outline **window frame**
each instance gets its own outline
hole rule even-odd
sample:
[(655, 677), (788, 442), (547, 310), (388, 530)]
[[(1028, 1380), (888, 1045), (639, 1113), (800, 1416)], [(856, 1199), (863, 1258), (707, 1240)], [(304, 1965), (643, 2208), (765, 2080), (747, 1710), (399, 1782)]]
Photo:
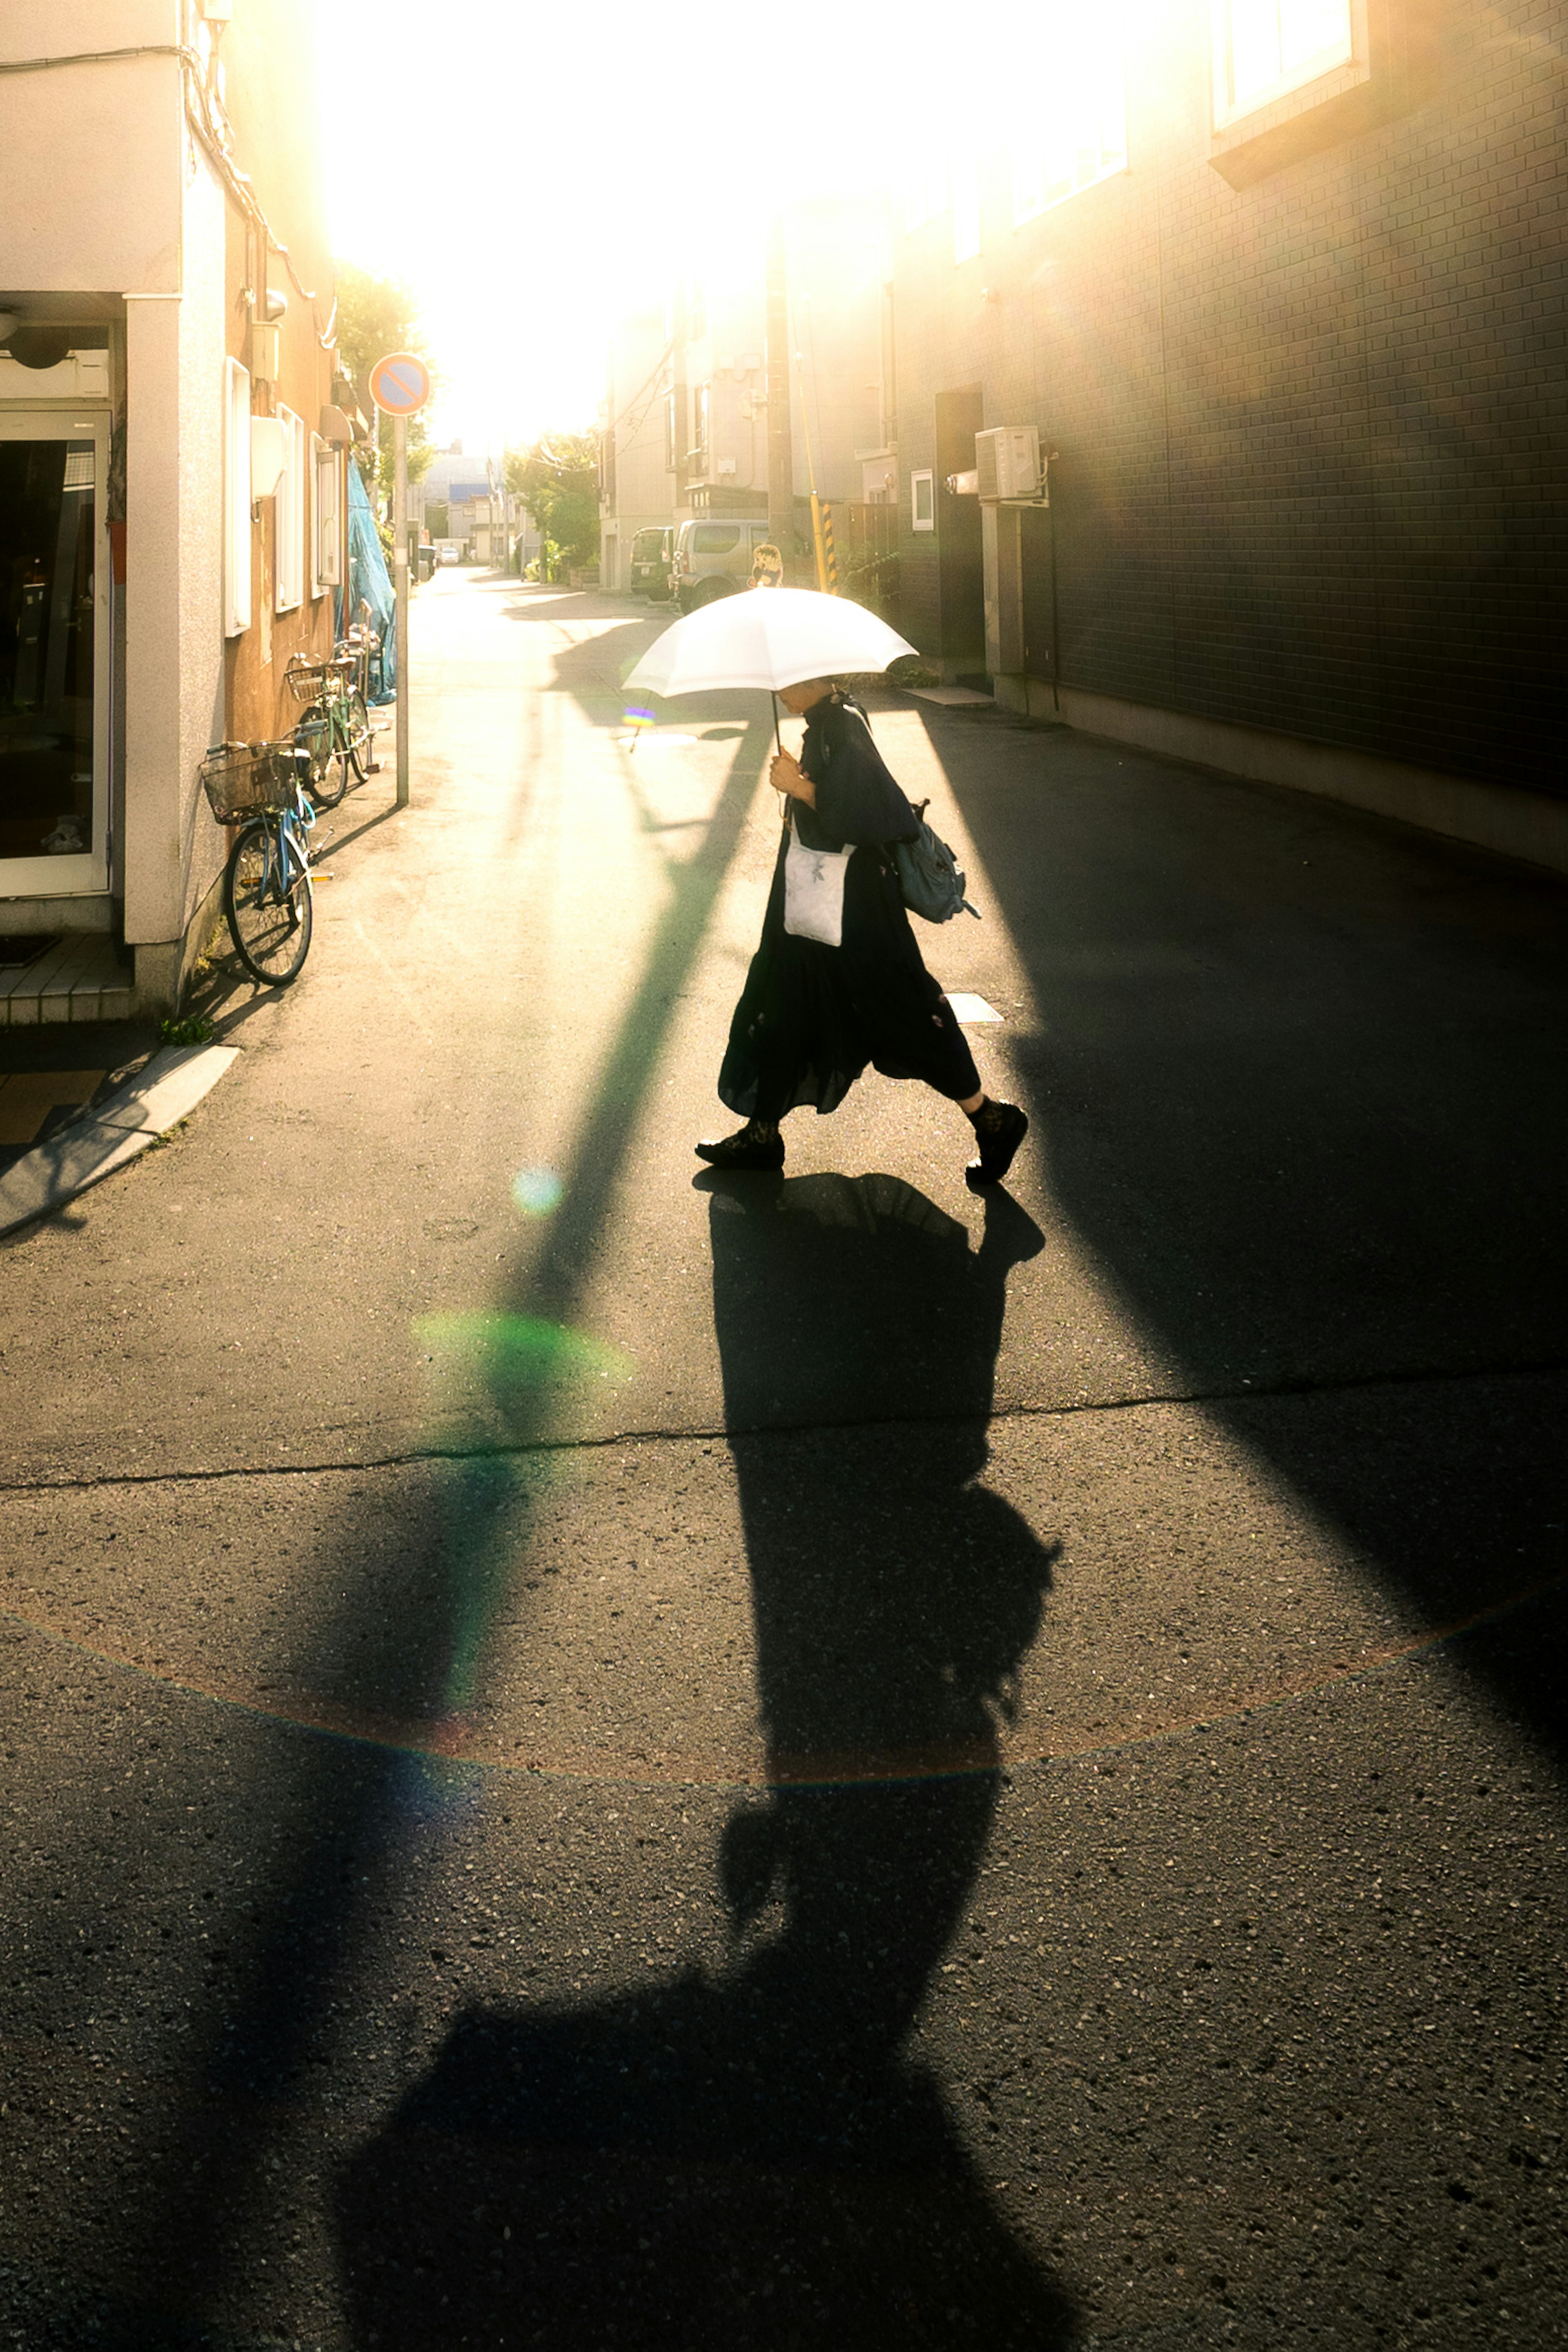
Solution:
[(247, 632), (252, 621), (251, 377), (239, 361), (228, 356), (225, 361), (224, 405), (224, 533), (223, 554), (224, 635), (229, 639)]
[[(1043, 140), (1031, 143), (1015, 134), (1009, 155), (1013, 225), (1015, 231), (1131, 168), (1126, 88), (1126, 45), (1121, 13), (1113, 11), (1111, 19), (1116, 27), (1115, 77), (1120, 104), (1120, 147), (1112, 162), (1102, 162), (1091, 174), (1080, 179), (1075, 169), (1069, 185), (1044, 179), (1046, 149)], [(1026, 196), (1026, 173), (1039, 166), (1039, 196)], [(1096, 77), (1095, 89), (1105, 87)]]
[[(314, 601), (340, 584), (342, 477), (339, 446), (317, 435), (310, 436), (310, 509), (311, 596)], [(330, 479), (331, 499), (322, 499), (322, 479)], [(325, 535), (329, 523), (331, 536)]]
[(979, 163), (977, 152), (966, 149), (953, 160), (949, 173), (949, 201), (951, 212), (954, 263), (956, 267), (980, 256), (982, 246)]
[[(935, 468), (911, 469), (910, 479), (910, 499), (911, 529), (915, 531), (936, 531), (936, 517)], [(920, 510), (920, 488), (923, 484), (928, 492), (928, 505), (926, 512), (923, 517)]]
[(306, 429), (302, 418), (281, 403), (277, 406), (276, 416), (286, 427), (286, 453), (284, 469), (274, 495), (274, 613), (278, 614), (298, 610), (305, 602), (307, 490), (305, 479)]
[(914, 234), (948, 211), (951, 194), (947, 164), (945, 157), (938, 162), (923, 166), (905, 182), (904, 217), (904, 234)]
[(1212, 130), (1217, 133), (1227, 131), (1332, 76), (1355, 65), (1359, 55), (1364, 55), (1364, 33), (1358, 43), (1358, 10), (1354, 0), (1343, 0), (1345, 26), (1344, 39), (1314, 53), (1298, 66), (1239, 98), (1230, 96), (1234, 45), (1232, 26), (1236, 0), (1211, 0), (1211, 73)]

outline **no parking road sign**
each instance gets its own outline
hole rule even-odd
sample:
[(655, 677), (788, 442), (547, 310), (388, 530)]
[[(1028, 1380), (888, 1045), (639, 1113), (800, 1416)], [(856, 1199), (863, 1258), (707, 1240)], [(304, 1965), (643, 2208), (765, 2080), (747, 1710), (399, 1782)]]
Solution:
[(409, 352), (393, 352), (379, 360), (371, 372), (370, 385), (373, 400), (381, 410), (396, 417), (406, 417), (419, 411), (429, 399), (431, 385), (428, 369), (421, 359)]

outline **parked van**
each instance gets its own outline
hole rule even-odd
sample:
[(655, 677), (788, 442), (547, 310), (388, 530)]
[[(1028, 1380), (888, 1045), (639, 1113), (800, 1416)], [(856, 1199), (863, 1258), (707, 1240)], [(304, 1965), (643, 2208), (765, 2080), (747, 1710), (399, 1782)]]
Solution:
[(674, 596), (683, 614), (745, 586), (750, 578), (754, 549), (768, 540), (768, 520), (716, 517), (683, 522), (676, 530), (673, 572)]
[(630, 550), (628, 589), (631, 593), (643, 595), (653, 603), (668, 603), (671, 593), (670, 577), (673, 561), (674, 534), (673, 527), (646, 527), (633, 534)]

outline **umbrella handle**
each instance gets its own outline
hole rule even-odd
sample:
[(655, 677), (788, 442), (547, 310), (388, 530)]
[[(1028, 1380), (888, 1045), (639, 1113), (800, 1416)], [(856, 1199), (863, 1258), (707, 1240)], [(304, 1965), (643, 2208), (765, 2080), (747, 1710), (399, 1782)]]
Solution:
[(781, 754), (782, 751), (778, 697), (776, 690), (772, 695), (772, 700), (777, 751)]

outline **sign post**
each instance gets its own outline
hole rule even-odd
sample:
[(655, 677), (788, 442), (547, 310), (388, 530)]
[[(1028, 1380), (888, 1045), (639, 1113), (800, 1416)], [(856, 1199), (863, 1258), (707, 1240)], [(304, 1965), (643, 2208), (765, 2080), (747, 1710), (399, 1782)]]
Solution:
[(407, 528), (407, 426), (405, 415), (393, 415), (394, 457), (394, 516), (393, 566), (396, 692), (396, 806), (407, 808), (410, 797), (410, 742), (408, 700), (408, 643), (409, 570)]
[(396, 804), (400, 809), (410, 805), (410, 747), (408, 656), (408, 615), (410, 572), (407, 465), (407, 418), (423, 406), (430, 394), (430, 377), (423, 362), (412, 353), (393, 352), (378, 361), (371, 373), (371, 392), (378, 408), (392, 416), (394, 442), (393, 537), (393, 581), (395, 605), (396, 739)]

